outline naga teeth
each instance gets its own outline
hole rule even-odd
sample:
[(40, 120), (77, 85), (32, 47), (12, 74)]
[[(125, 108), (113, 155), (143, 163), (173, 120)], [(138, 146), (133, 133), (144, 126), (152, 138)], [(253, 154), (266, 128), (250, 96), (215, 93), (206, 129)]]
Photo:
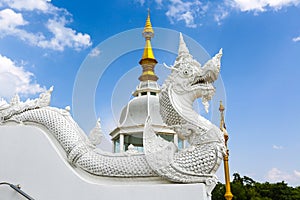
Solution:
[(202, 84), (205, 85), (209, 85), (211, 82), (211, 72), (207, 72), (204, 76), (200, 77), (195, 78), (197, 79), (190, 85)]

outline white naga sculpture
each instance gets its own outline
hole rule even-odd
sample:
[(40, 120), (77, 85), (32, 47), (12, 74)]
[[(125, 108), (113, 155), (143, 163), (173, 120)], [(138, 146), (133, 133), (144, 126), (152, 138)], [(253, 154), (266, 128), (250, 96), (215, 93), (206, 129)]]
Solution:
[[(209, 194), (216, 184), (215, 173), (221, 162), (226, 149), (224, 143), (223, 135), (220, 129), (194, 111), (192, 105), (195, 99), (201, 98), (206, 109), (208, 109), (208, 102), (214, 94), (215, 90), (212, 84), (217, 79), (220, 69), (220, 61), (222, 54), (222, 50), (217, 54), (202, 67), (190, 54), (183, 40), (182, 35), (180, 35), (180, 42), (178, 56), (173, 66), (169, 67), (172, 71), (162, 87), (162, 90), (159, 97), (161, 114), (164, 122), (175, 130), (179, 134), (188, 140), (189, 146), (182, 150), (178, 150), (174, 143), (165, 140), (157, 136), (151, 126), (151, 118), (146, 119), (143, 139), (144, 147), (144, 153), (111, 153), (102, 151), (94, 146), (100, 141), (90, 140), (69, 114), (69, 109), (61, 109), (50, 107), (50, 99), (53, 89), (52, 87), (38, 98), (34, 100), (29, 100), (25, 102), (21, 102), (17, 96), (8, 104), (3, 102), (0, 105), (0, 124), (3, 125), (9, 122), (15, 122), (38, 127), (45, 130), (53, 136), (49, 137), (57, 141), (53, 144), (59, 144), (70, 164), (88, 173), (92, 176), (103, 177), (133, 178), (144, 177), (160, 177), (171, 182), (186, 183), (205, 183), (207, 187), (207, 191)], [(100, 120), (92, 133), (91, 139), (95, 135), (101, 135)]]

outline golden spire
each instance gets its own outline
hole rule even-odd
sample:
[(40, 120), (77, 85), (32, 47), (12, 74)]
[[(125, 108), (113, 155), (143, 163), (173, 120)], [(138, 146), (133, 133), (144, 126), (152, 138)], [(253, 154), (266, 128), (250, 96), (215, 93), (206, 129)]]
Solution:
[(224, 157), (223, 162), (224, 160), (224, 165), (225, 181), (225, 185), (226, 191), (224, 196), (226, 200), (230, 200), (234, 197), (233, 196), (231, 192), (230, 183), (229, 165), (228, 163), (229, 151), (227, 147), (227, 142), (229, 137), (227, 132), (226, 129), (224, 118), (224, 112), (225, 108), (222, 103), (222, 101), (220, 101), (219, 111), (220, 111), (221, 116), (220, 125), (220, 129), (224, 134), (225, 143), (226, 149), (226, 154)]
[(148, 9), (148, 15), (146, 21), (145, 28), (144, 26), (143, 36), (146, 37), (145, 33), (147, 34), (151, 33), (153, 35), (149, 36), (152, 38), (154, 36), (154, 32), (151, 24), (150, 17), (150, 9)]
[(151, 38), (154, 37), (154, 32), (151, 24), (150, 17), (150, 10), (148, 10), (148, 14), (143, 32), (143, 37), (145, 38), (146, 42), (143, 53), (142, 58), (139, 63), (143, 68), (143, 72), (141, 76), (139, 78), (140, 81), (145, 81), (149, 80), (156, 81), (158, 80), (158, 78), (154, 72), (154, 68), (157, 62), (154, 56), (152, 49), (151, 42)]

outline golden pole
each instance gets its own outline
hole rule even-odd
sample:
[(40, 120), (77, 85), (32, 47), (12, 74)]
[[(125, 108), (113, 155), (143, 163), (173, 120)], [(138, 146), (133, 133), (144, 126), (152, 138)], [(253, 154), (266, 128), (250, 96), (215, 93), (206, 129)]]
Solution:
[(221, 131), (224, 133), (225, 144), (226, 148), (226, 154), (223, 159), (224, 161), (224, 165), (225, 181), (225, 185), (226, 191), (224, 196), (226, 200), (230, 200), (233, 198), (233, 194), (231, 193), (230, 182), (229, 164), (228, 163), (229, 151), (227, 146), (227, 142), (229, 138), (228, 133), (227, 134), (224, 118), (224, 112), (225, 108), (222, 103), (222, 101), (220, 101), (220, 103), (219, 110), (221, 115), (220, 126)]

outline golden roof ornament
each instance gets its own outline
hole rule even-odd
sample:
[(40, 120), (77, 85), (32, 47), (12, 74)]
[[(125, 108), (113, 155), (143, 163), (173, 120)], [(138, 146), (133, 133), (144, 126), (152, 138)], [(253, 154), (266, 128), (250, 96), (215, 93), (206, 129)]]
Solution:
[(145, 38), (150, 37), (150, 38), (154, 37), (154, 33), (150, 19), (150, 9), (148, 9), (148, 15), (146, 21), (146, 23), (144, 28), (143, 35)]
[(151, 44), (151, 38), (154, 37), (154, 32), (151, 24), (150, 17), (150, 12), (148, 9), (148, 14), (143, 32), (143, 37), (145, 38), (146, 42), (143, 53), (142, 58), (139, 63), (141, 66), (142, 64), (143, 71), (142, 75), (139, 78), (140, 81), (149, 81), (147, 80), (156, 81), (158, 80), (158, 78), (154, 72), (154, 68), (157, 63), (158, 63), (154, 55)]

